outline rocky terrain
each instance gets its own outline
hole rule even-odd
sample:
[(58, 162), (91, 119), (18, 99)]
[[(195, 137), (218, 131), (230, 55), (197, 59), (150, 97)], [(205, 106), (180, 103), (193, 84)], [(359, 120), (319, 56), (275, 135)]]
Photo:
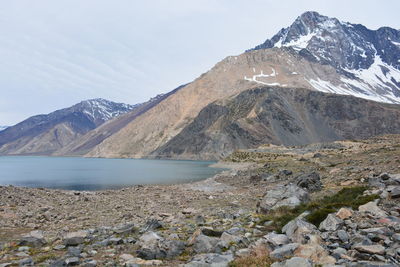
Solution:
[(365, 140), (351, 140), (292, 147), (266, 145), (250, 150), (238, 150), (218, 165), (231, 168), (209, 179), (191, 184), (138, 186), (117, 190), (95, 191), (90, 192), (24, 188), (8, 186), (0, 187), (0, 266), (241, 266), (398, 266), (400, 261), (400, 145), (400, 135), (387, 135)]

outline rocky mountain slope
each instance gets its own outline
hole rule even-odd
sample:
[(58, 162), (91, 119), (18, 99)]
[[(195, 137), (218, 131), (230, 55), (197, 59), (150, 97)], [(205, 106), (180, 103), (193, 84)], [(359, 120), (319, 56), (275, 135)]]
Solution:
[(116, 133), (123, 128), (132, 121), (158, 104), (165, 99), (179, 90), (182, 86), (181, 86), (166, 94), (159, 95), (155, 97), (144, 103), (137, 105), (129, 112), (125, 114), (118, 116), (111, 120), (88, 132), (82, 136), (74, 140), (65, 146), (58, 150), (53, 153), (53, 155), (71, 155), (75, 156), (79, 155), (83, 155), (87, 153), (104, 140)]
[(229, 100), (215, 102), (202, 109), (197, 117), (177, 135), (164, 145), (155, 151), (153, 155), (164, 158), (219, 159), (227, 156), (237, 149), (254, 148), (264, 144), (284, 145), (288, 146), (345, 139), (364, 138), (387, 133), (400, 133), (400, 105), (392, 105), (380, 103), (350, 96), (329, 94), (302, 89), (271, 87), (263, 87), (255, 89), (248, 90)]
[(48, 155), (72, 142), (74, 140), (111, 119), (139, 107), (120, 103), (117, 103), (102, 99), (93, 99), (91, 100), (83, 101), (71, 107), (59, 110), (46, 115), (39, 115), (31, 117), (19, 123), (0, 132), (0, 154), (5, 155), (23, 154), (26, 155)]
[[(398, 61), (400, 53), (399, 31), (385, 27), (373, 32), (362, 26), (343, 22), (311, 12), (305, 12), (292, 25), (261, 45), (240, 55), (227, 57), (216, 65), (209, 71), (151, 109), (136, 118), (119, 131), (95, 147), (86, 155), (97, 157), (140, 157), (157, 156), (170, 143), (176, 137), (189, 125), (194, 122), (204, 107), (216, 101), (223, 102), (240, 93), (261, 86), (271, 86), (285, 88), (303, 88), (314, 91), (344, 95), (349, 95), (381, 102), (399, 103), (400, 74)], [(252, 132), (258, 132), (258, 136), (271, 134), (254, 128)], [(207, 153), (214, 159), (214, 150)], [(185, 156), (194, 157), (186, 152)], [(208, 142), (204, 139), (201, 144)]]

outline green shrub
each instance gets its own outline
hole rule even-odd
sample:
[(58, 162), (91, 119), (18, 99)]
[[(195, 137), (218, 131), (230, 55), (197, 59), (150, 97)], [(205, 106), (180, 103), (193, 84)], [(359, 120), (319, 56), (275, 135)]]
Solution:
[(268, 214), (261, 217), (260, 224), (264, 223), (267, 221), (271, 221), (270, 230), (275, 230), (279, 232), (283, 226), (307, 210), (311, 213), (306, 216), (306, 220), (317, 226), (326, 218), (329, 213), (332, 213), (343, 207), (349, 207), (354, 209), (379, 197), (376, 195), (363, 196), (363, 192), (368, 188), (363, 186), (358, 186), (356, 187), (352, 187), (344, 188), (335, 194), (330, 196), (326, 196), (322, 198), (293, 208), (287, 207), (281, 207), (272, 211)]

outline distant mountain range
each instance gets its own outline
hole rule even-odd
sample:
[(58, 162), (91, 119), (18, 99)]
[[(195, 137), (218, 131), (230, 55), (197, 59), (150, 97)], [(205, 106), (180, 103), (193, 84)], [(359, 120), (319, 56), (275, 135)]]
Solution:
[[(121, 116), (116, 111), (115, 116), (100, 119), (96, 124), (97, 117), (108, 112), (81, 112), (80, 119), (69, 120), (66, 124), (55, 122), (46, 127), (40, 126), (40, 120), (30, 118), (29, 127), (13, 126), (0, 133), (0, 154), (17, 154), (42, 153), (56, 155), (80, 155), (96, 157), (133, 157), (209, 159), (217, 159), (225, 156), (237, 149), (253, 148), (265, 143), (294, 145), (351, 138), (364, 138), (379, 134), (400, 133), (400, 31), (385, 26), (374, 31), (361, 25), (344, 22), (312, 12), (306, 12), (297, 18), (294, 23), (260, 45), (237, 56), (230, 56), (218, 63), (209, 71), (190, 83), (140, 105), (126, 107)], [(94, 122), (76, 124), (83, 126), (71, 131), (71, 121), (76, 122), (83, 118)], [(63, 134), (59, 137), (60, 126)]]
[(0, 131), (4, 130), (9, 127), (7, 126), (0, 126)]
[(57, 151), (89, 131), (94, 129), (111, 119), (128, 112), (138, 107), (120, 103), (117, 103), (102, 99), (93, 99), (91, 100), (83, 101), (71, 107), (55, 111), (49, 114), (33, 116), (23, 121), (0, 132), (0, 154), (47, 155)]

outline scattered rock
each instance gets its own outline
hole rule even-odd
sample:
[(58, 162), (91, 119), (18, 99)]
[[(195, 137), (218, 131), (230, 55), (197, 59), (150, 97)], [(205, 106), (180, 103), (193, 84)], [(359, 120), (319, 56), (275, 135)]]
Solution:
[(357, 251), (362, 252), (370, 254), (376, 254), (383, 255), (385, 251), (385, 247), (381, 245), (358, 245), (354, 246), (354, 249), (359, 250)]
[(188, 263), (182, 266), (187, 267), (207, 267), (205, 266), (214, 267), (227, 267), (230, 262), (234, 259), (232, 254), (220, 254), (210, 253), (208, 254), (199, 254), (194, 256), (189, 263)]
[(275, 209), (279, 207), (284, 206), (294, 207), (302, 203), (309, 201), (309, 195), (304, 189), (292, 184), (287, 185), (279, 185), (267, 191), (267, 192), (262, 199), (258, 205), (259, 207), (259, 212), (266, 213), (271, 210)]
[(275, 247), (278, 246), (284, 245), (289, 243), (289, 237), (288, 239), (287, 235), (281, 234), (276, 234), (275, 231), (264, 236), (265, 240), (269, 243)]
[(131, 233), (134, 229), (134, 223), (127, 223), (125, 224), (121, 224), (113, 228), (114, 233), (121, 234), (126, 234)]
[(304, 174), (297, 177), (296, 180), (296, 185), (302, 188), (304, 188), (311, 192), (318, 191), (322, 189), (322, 184), (320, 179), (320, 175), (316, 172), (312, 172), (310, 173)]
[(24, 236), (20, 239), (19, 244), (20, 246), (24, 246), (39, 247), (44, 245), (47, 243), (45, 239), (44, 238), (43, 231), (33, 231), (28, 234)]
[(313, 266), (310, 260), (300, 257), (291, 257), (293, 258), (280, 262), (276, 262), (271, 265), (271, 267), (311, 267)]
[(336, 231), (339, 227), (343, 225), (343, 221), (334, 214), (329, 214), (325, 220), (321, 222), (319, 226), (319, 230), (324, 231)]
[(64, 235), (63, 239), (64, 245), (69, 246), (73, 246), (78, 245), (84, 243), (85, 239), (88, 235), (89, 234), (85, 231), (78, 231), (76, 232), (71, 232)]
[(387, 215), (388, 214), (377, 206), (376, 202), (372, 201), (360, 206), (358, 208), (360, 212), (369, 213), (377, 217), (386, 217)]
[(337, 217), (343, 220), (350, 218), (353, 214), (353, 211), (351, 209), (345, 208), (340, 208), (336, 214), (336, 218)]
[(286, 258), (290, 257), (294, 255), (294, 251), (299, 247), (299, 244), (297, 243), (290, 243), (277, 248), (270, 253), (270, 257), (274, 260), (282, 260)]

